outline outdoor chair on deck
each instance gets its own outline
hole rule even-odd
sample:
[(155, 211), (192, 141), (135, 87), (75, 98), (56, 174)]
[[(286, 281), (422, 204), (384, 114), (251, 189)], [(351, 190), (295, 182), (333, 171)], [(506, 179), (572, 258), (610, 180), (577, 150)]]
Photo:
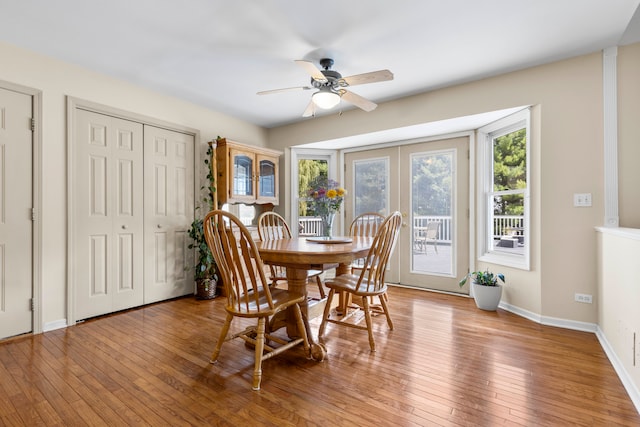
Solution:
[[(203, 223), (206, 240), (214, 257), (224, 285), (227, 300), (225, 308), (227, 315), (214, 351), (211, 357), (211, 363), (216, 363), (223, 343), (228, 340), (239, 337), (255, 347), (255, 359), (252, 390), (259, 390), (262, 376), (262, 361), (272, 357), (299, 344), (303, 344), (306, 355), (310, 355), (310, 347), (299, 303), (305, 302), (305, 296), (285, 289), (271, 288), (268, 284), (260, 254), (249, 230), (232, 214), (218, 209), (207, 213)], [(265, 330), (272, 316), (290, 308), (296, 321), (300, 337), (289, 341), (273, 335)], [(236, 317), (257, 319), (257, 326), (253, 326), (227, 337), (232, 320)]]
[[(284, 218), (280, 215), (272, 211), (268, 211), (260, 215), (258, 219), (258, 232), (260, 240), (264, 241), (275, 240), (286, 238), (291, 238), (292, 236), (289, 226)], [(277, 281), (286, 281), (286, 267), (269, 264), (271, 274), (270, 278), (273, 285), (277, 285)], [(308, 270), (308, 278), (315, 277), (319, 292), (322, 299), (326, 297), (325, 291), (320, 276), (324, 270)]]
[[(384, 295), (388, 289), (384, 279), (388, 262), (397, 241), (402, 220), (401, 212), (394, 212), (384, 221), (377, 233), (359, 274), (349, 274), (339, 275), (335, 279), (327, 280), (325, 284), (330, 289), (318, 335), (323, 336), (327, 322), (344, 325), (353, 328), (364, 329), (368, 331), (370, 347), (371, 351), (375, 351), (375, 345), (369, 301), (369, 297), (378, 296), (382, 310), (386, 317), (389, 328), (393, 330), (393, 325)], [(330, 318), (331, 302), (336, 292), (347, 292), (355, 298), (360, 296), (365, 317), (366, 327), (346, 320), (358, 311), (346, 315), (339, 320)]]
[(433, 243), (436, 254), (438, 253), (437, 245), (437, 241), (439, 233), (440, 223), (439, 221), (433, 221), (428, 223), (426, 227), (418, 228), (415, 230), (414, 243), (417, 249), (423, 251), (426, 255), (427, 251), (427, 247), (428, 243)]

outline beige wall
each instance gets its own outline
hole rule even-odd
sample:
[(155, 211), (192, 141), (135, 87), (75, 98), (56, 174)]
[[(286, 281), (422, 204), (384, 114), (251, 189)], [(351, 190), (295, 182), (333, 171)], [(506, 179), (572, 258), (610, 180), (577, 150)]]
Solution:
[(43, 203), (41, 215), (43, 224), (42, 249), (42, 278), (43, 324), (60, 321), (66, 318), (66, 171), (66, 96), (72, 96), (199, 130), (202, 144), (220, 135), (236, 140), (261, 145), (266, 144), (266, 133), (263, 129), (226, 115), (166, 96), (69, 64), (38, 55), (0, 42), (0, 57), (2, 61), (0, 68), (0, 80), (33, 88), (42, 91), (43, 106), (42, 125), (43, 186), (42, 191)]
[(621, 227), (640, 228), (640, 181), (639, 177), (640, 149), (640, 43), (622, 47), (618, 51), (618, 120), (619, 124), (618, 137), (619, 187), (619, 223)]
[[(374, 112), (366, 113), (358, 110), (305, 121), (297, 124), (266, 130), (231, 117), (68, 64), (0, 43), (0, 80), (31, 87), (43, 92), (43, 262), (43, 322), (47, 323), (65, 318), (66, 266), (66, 163), (65, 96), (72, 96), (199, 130), (202, 143), (219, 135), (238, 141), (284, 150), (290, 146), (428, 122), (523, 105), (534, 105), (538, 124), (532, 136), (532, 226), (532, 270), (528, 272), (500, 268), (509, 278), (509, 287), (504, 298), (509, 303), (542, 316), (596, 323), (597, 317), (596, 306), (572, 302), (574, 291), (596, 295), (596, 238), (593, 229), (603, 222), (602, 56), (598, 53), (456, 86), (381, 104)], [(619, 49), (620, 218), (623, 225), (638, 227), (640, 169), (635, 167), (640, 149), (636, 141), (638, 133), (640, 44)], [(593, 196), (593, 208), (572, 208), (572, 193), (589, 191)], [(283, 187), (281, 191), (281, 205), (287, 204), (288, 195)]]
[[(532, 270), (528, 272), (499, 267), (508, 277), (509, 283), (505, 298), (506, 302), (544, 317), (593, 323), (597, 321), (596, 302), (590, 305), (574, 302), (574, 292), (596, 295), (596, 244), (594, 227), (602, 224), (604, 216), (603, 201), (603, 113), (602, 56), (601, 52), (443, 89), (382, 104), (374, 112), (348, 111), (341, 116), (333, 115), (269, 130), (269, 146), (283, 150), (289, 146), (400, 127), (524, 105), (536, 105), (539, 125), (532, 130), (532, 225)], [(592, 192), (593, 208), (572, 207), (573, 193)], [(634, 171), (634, 182), (639, 182), (640, 174)], [(619, 54), (626, 56), (630, 51), (624, 48)]]

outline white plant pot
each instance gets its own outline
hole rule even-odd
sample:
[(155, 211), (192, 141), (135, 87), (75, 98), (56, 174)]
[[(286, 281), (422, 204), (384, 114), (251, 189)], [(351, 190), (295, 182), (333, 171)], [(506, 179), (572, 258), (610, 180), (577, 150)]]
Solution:
[(501, 299), (502, 289), (502, 285), (492, 286), (488, 286), (480, 285), (472, 283), (474, 299), (478, 308), (489, 311), (496, 311)]

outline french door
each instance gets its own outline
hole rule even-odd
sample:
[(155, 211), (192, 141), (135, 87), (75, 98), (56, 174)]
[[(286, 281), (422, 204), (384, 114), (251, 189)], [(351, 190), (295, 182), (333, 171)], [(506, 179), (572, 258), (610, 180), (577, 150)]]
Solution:
[(466, 288), (460, 289), (457, 282), (467, 272), (469, 248), (469, 223), (468, 216), (469, 182), (468, 137), (461, 137), (379, 149), (354, 152), (345, 154), (345, 185), (352, 192), (345, 206), (346, 222), (349, 223), (359, 213), (374, 211), (386, 215), (398, 209), (404, 216), (403, 225), (397, 246), (387, 274), (387, 281), (409, 286), (451, 292), (467, 292)]

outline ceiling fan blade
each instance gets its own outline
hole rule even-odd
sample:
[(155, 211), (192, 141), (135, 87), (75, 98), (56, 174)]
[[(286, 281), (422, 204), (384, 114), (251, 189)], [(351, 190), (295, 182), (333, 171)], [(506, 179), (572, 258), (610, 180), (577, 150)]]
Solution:
[(303, 68), (304, 68), (307, 73), (315, 80), (322, 83), (326, 83), (328, 80), (316, 65), (309, 61), (303, 60), (295, 60), (295, 62)]
[(377, 104), (361, 96), (349, 91), (345, 90), (340, 91), (342, 99), (343, 99), (349, 102), (363, 110), (367, 112), (373, 111), (377, 106)]
[(315, 111), (315, 103), (314, 105), (313, 101), (310, 101), (305, 110), (302, 116), (303, 117), (310, 117), (314, 115)]
[(299, 87), (293, 87), (277, 89), (257, 92), (257, 95), (263, 95), (276, 93), (289, 91), (300, 90), (307, 90), (312, 89), (312, 87), (306, 86), (301, 86)]
[[(388, 70), (380, 70), (377, 71), (366, 73), (345, 77), (340, 80), (341, 86), (353, 86), (355, 85), (372, 83), (393, 80), (393, 73)], [(342, 83), (342, 82), (347, 83), (344, 85)]]

